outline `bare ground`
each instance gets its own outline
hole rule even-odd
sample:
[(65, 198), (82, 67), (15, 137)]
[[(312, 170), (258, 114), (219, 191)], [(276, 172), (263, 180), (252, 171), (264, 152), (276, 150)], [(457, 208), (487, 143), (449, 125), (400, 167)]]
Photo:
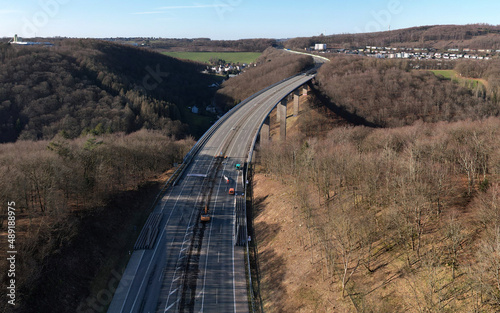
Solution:
[(330, 279), (323, 276), (322, 261), (322, 253), (313, 236), (307, 228), (305, 219), (294, 204), (294, 196), (289, 193), (290, 188), (261, 174), (256, 174), (254, 178), (255, 214), (255, 231), (259, 248), (259, 258), (262, 281), (262, 294), (265, 312), (351, 312), (354, 308), (347, 302), (337, 300), (331, 290), (337, 288)]

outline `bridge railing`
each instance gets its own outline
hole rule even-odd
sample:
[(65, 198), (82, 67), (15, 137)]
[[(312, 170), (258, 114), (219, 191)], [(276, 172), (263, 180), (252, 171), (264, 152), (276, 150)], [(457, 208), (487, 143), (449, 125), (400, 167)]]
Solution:
[[(250, 145), (248, 154), (247, 159), (247, 165), (245, 170), (244, 181), (244, 195), (245, 201), (247, 198), (247, 184), (249, 172), (250, 165), (253, 158), (253, 154), (259, 134), (266, 119), (279, 102), (279, 100), (263, 118), (259, 126), (256, 128), (251, 145)], [(255, 313), (255, 296), (253, 288), (251, 267), (250, 258), (249, 243), (247, 239), (245, 246), (246, 250), (246, 258), (250, 292), (252, 313)], [(248, 238), (248, 221), (246, 221), (245, 226), (246, 238)], [(248, 218), (246, 206), (246, 200), (244, 206), (244, 213), (246, 218)], [(288, 80), (299, 75), (292, 76)], [(310, 79), (314, 78), (313, 74)], [(274, 87), (275, 85), (271, 86)], [(263, 308), (260, 309), (263, 310)]]

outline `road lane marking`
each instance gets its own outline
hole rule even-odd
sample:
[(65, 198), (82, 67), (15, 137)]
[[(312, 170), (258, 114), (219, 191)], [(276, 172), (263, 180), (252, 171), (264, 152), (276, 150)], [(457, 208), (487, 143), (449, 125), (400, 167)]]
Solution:
[[(194, 224), (191, 224), (191, 220), (196, 211), (197, 210), (193, 210), (191, 215), (190, 220), (186, 229), (186, 233), (184, 237), (184, 241), (182, 246), (180, 247), (182, 248), (186, 242), (189, 242), (189, 240), (186, 240), (187, 235), (191, 235), (192, 234), (188, 233), (190, 229), (194, 227)], [(195, 206), (200, 200), (200, 198), (202, 193), (202, 189), (201, 187), (197, 198), (195, 202)], [(211, 168), (212, 167), (214, 162), (215, 162), (215, 158), (210, 160), (209, 168)], [(171, 283), (169, 291), (171, 291), (173, 286), (174, 282), (178, 280), (178, 278), (174, 280)], [(178, 257), (177, 263), (181, 260), (187, 257), (184, 255), (179, 258)], [(169, 302), (170, 294), (167, 298), (165, 307), (166, 306), (167, 306)], [(223, 143), (220, 144), (218, 148), (219, 150)], [(171, 307), (170, 305), (170, 307), (165, 309), (165, 312)], [(208, 141), (205, 145), (205, 148), (208, 144)], [(176, 302), (180, 301), (178, 297)], [(180, 251), (179, 256), (182, 255)], [(197, 222), (196, 220), (195, 223)]]
[[(142, 279), (139, 288), (138, 292), (131, 307), (130, 311), (133, 311), (136, 304), (139, 296), (143, 287), (142, 287), (147, 277), (149, 277), (148, 273), (155, 256), (158, 250), (159, 245), (162, 239), (166, 232), (166, 225), (162, 232), (160, 238), (155, 245), (154, 251), (147, 268), (145, 274)], [(188, 184), (188, 180), (183, 180), (182, 188), (176, 200), (168, 218), (166, 224), (167, 226), (174, 211), (176, 210), (178, 201), (182, 195), (185, 188)], [(191, 172), (193, 171), (197, 162), (203, 160), (195, 160), (191, 168)], [(128, 298), (128, 292), (121, 310), (123, 313), (123, 309)], [(171, 193), (173, 192), (174, 188), (172, 188)], [(166, 202), (162, 210), (163, 212)], [(199, 195), (202, 194), (200, 190)]]
[(167, 308), (166, 308), (164, 312), (166, 312), (172, 308), (178, 301), (178, 300), (173, 303)]
[[(260, 106), (267, 109), (266, 104), (272, 102), (272, 97), (279, 98), (279, 96), (274, 96), (274, 94), (282, 93), (285, 90), (302, 79), (302, 78), (298, 79), (292, 79), (292, 81), (287, 81), (285, 86), (280, 86), (277, 91), (273, 91), (273, 96), (266, 95), (261, 97), (262, 98)], [(219, 147), (225, 144), (227, 140), (223, 138), (220, 142), (218, 136), (212, 136), (205, 144), (204, 148), (209, 150), (211, 142), (215, 143), (219, 142)], [(234, 310), (236, 310), (235, 289), (234, 264), (234, 244), (231, 244), (232, 248), (233, 277), (233, 294)], [(236, 211), (232, 210), (232, 232), (234, 236), (235, 212)], [(251, 119), (246, 120), (246, 125), (252, 120), (261, 115), (252, 114)], [(203, 290), (199, 293), (203, 293), (203, 299), (204, 297), (205, 284), (206, 276), (206, 271), (205, 269), (204, 285)], [(238, 120), (238, 124), (243, 117), (247, 116), (248, 110), (242, 112), (243, 116)], [(208, 262), (209, 254), (209, 247), (210, 243), (209, 243), (207, 249), (206, 262)], [(231, 155), (233, 150), (235, 147), (234, 138), (230, 144), (232, 144)], [(211, 235), (212, 223), (210, 227), (209, 241), (210, 242), (210, 237)], [(195, 225), (192, 225), (187, 228), (189, 229)], [(202, 150), (201, 152), (197, 155), (201, 155)], [(277, 103), (280, 101), (274, 101)], [(185, 256), (181, 257), (184, 258)]]

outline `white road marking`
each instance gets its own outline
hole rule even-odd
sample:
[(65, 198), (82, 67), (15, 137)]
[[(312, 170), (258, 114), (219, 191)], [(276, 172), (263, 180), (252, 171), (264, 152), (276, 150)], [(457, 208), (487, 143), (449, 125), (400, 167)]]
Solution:
[(171, 292), (170, 292), (169, 296), (178, 291), (179, 288), (176, 288), (176, 289)]
[(178, 301), (175, 301), (175, 302), (170, 305), (170, 306), (165, 309), (165, 313), (166, 312), (172, 308)]
[[(141, 290), (150, 267), (158, 250), (159, 243), (160, 243), (163, 237), (166, 232), (166, 227), (173, 213), (177, 209), (177, 204), (182, 194), (184, 189), (187, 184), (184, 183), (174, 205), (173, 209), (172, 209), (160, 236), (155, 245), (154, 250), (153, 256), (152, 256), (145, 273), (147, 274), (142, 277), (141, 283), (139, 287), (139, 291), (136, 296), (132, 305), (130, 311), (133, 311), (137, 301), (139, 295)], [(120, 312), (123, 312), (124, 307), (127, 301), (129, 293), (130, 293), (131, 287), (128, 291), (121, 309), (120, 308)], [(166, 200), (163, 206), (161, 211), (162, 213), (164, 209), (167, 202)], [(169, 197), (172, 193), (174, 188), (172, 188), (169, 193)], [(134, 278), (137, 274), (137, 270), (134, 276)], [(199, 161), (195, 160), (194, 164)], [(139, 264), (143, 261), (141, 256), (141, 261)], [(194, 165), (191, 170), (192, 172)]]
[[(192, 228), (194, 227), (194, 224), (191, 224), (191, 221), (192, 217), (196, 211), (197, 210), (193, 210), (191, 217), (190, 216), (190, 221), (186, 230), (186, 233), (184, 237), (184, 241), (182, 246), (180, 247), (182, 248), (186, 242), (189, 242), (189, 240), (186, 240), (186, 236), (190, 233), (187, 232)], [(200, 191), (196, 200), (195, 203), (198, 203), (200, 200), (201, 193), (201, 189), (200, 187)], [(215, 161), (215, 159), (211, 159), (209, 166), (210, 169)], [(170, 290), (168, 291), (172, 290), (173, 284), (178, 278), (171, 282)], [(179, 260), (186, 258), (186, 255), (184, 255), (180, 257), (177, 262), (179, 262)], [(167, 306), (169, 302), (170, 294), (167, 298), (166, 302), (166, 306)], [(165, 310), (165, 313), (171, 306), (167, 308)], [(180, 255), (182, 252), (182, 251), (178, 254)], [(178, 302), (178, 298), (177, 301), (175, 302)], [(209, 142), (205, 143), (208, 144), (208, 143)]]

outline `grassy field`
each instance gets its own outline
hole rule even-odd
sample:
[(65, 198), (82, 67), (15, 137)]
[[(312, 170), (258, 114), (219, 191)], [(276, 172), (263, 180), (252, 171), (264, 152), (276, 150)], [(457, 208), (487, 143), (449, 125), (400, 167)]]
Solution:
[(474, 88), (479, 84), (485, 85), (486, 83), (483, 79), (478, 79), (464, 78), (458, 75), (455, 70), (431, 70), (431, 72), (438, 76), (439, 75), (443, 76), (446, 80), (447, 79), (454, 81), (458, 83), (461, 83), (471, 88)]
[(248, 63), (252, 63), (256, 61), (261, 54), (262, 53), (250, 52), (164, 52), (165, 55), (173, 57), (180, 59), (185, 59), (205, 63), (209, 63), (209, 60), (213, 58), (222, 59), (229, 63), (241, 63), (239, 64)]
[(441, 75), (445, 78), (450, 80), (456, 77), (456, 72), (453, 70), (430, 70), (436, 75)]

